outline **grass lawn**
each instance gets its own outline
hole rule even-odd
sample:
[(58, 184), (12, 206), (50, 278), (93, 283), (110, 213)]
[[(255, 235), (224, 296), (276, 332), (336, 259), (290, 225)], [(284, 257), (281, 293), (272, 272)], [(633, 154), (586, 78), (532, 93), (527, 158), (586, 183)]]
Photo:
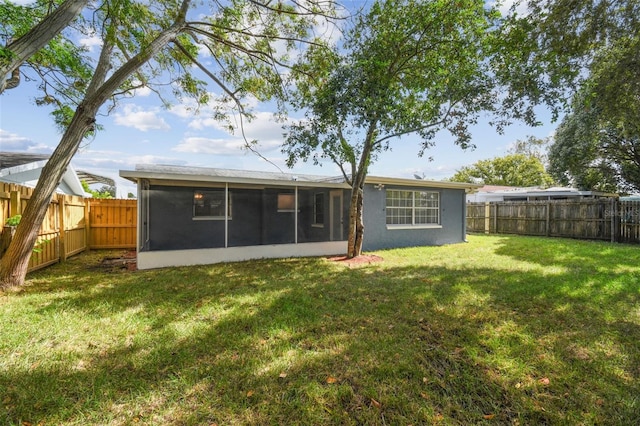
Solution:
[(640, 425), (640, 247), (568, 240), (501, 236), (471, 236), (468, 244), (375, 252), (384, 262), (352, 267), (320, 258), (275, 260), (133, 272), (99, 267), (105, 252), (90, 252), (29, 276), (26, 289), (0, 294), (0, 425), (140, 424), (163, 425), (306, 424), (310, 425), (539, 424)]

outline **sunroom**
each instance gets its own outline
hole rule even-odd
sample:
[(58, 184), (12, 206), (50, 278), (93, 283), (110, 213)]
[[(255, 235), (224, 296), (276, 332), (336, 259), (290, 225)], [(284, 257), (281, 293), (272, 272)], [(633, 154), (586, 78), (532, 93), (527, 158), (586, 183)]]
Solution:
[(138, 183), (138, 269), (146, 269), (158, 267), (203, 264), (260, 258), (343, 254), (346, 250), (346, 220), (350, 187), (343, 181), (325, 177), (276, 173), (153, 165), (149, 166), (137, 166), (135, 171), (121, 171), (121, 176)]

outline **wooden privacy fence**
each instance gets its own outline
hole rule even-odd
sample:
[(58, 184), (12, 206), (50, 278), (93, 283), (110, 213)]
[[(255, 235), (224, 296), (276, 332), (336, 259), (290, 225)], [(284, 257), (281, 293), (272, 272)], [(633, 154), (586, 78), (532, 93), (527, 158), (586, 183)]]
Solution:
[[(137, 209), (136, 200), (104, 199), (94, 199), (60, 194), (56, 194), (50, 203), (29, 263), (29, 272), (66, 259), (75, 254), (90, 249), (136, 249), (136, 225)], [(22, 214), (33, 192), (32, 188), (0, 182), (0, 219), (3, 226), (9, 217)], [(4, 226), (2, 239), (6, 241), (10, 240), (11, 228)]]
[(621, 201), (612, 198), (604, 199), (533, 201), (511, 202), (467, 203), (467, 231), (472, 232), (529, 235), (604, 240), (613, 242), (640, 243), (640, 201)]

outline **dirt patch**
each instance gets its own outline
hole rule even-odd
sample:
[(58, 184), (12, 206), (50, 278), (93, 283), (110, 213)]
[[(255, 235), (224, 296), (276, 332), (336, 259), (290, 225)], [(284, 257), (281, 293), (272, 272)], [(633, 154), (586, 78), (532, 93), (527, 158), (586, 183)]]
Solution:
[(340, 256), (328, 258), (329, 261), (336, 262), (344, 265), (350, 267), (373, 264), (381, 262), (384, 260), (382, 257), (374, 255), (361, 255), (353, 258), (349, 258), (346, 256)]
[(114, 270), (119, 269), (123, 269), (129, 271), (133, 271), (137, 270), (137, 257), (135, 251), (127, 251), (122, 253), (120, 257), (107, 257), (103, 258), (99, 265), (100, 269)]

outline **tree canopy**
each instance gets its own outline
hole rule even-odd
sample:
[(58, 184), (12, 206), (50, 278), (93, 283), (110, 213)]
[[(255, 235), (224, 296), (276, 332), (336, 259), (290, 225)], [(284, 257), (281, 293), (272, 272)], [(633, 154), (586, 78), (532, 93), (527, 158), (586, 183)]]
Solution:
[(473, 145), (469, 129), (485, 112), (499, 132), (511, 119), (520, 119), (535, 125), (536, 119), (528, 102), (514, 98), (516, 91), (502, 90), (511, 85), (513, 77), (495, 70), (515, 59), (518, 43), (504, 43), (502, 22), (499, 12), (482, 2), (469, 0), (443, 1), (388, 0), (374, 2), (367, 13), (359, 16), (345, 32), (343, 42), (330, 53), (312, 48), (298, 68), (303, 77), (298, 79), (294, 102), (295, 107), (305, 112), (306, 117), (288, 128), (284, 148), (290, 165), (300, 161), (329, 159), (337, 165), (353, 188), (349, 221), (349, 256), (359, 255), (364, 229), (361, 218), (362, 190), (369, 165), (403, 135), (414, 134), (421, 138), (420, 156), (434, 144), (436, 134), (443, 130), (450, 132), (458, 145), (465, 148)]
[(547, 187), (553, 184), (553, 178), (546, 172), (543, 164), (539, 159), (532, 155), (518, 154), (511, 154), (502, 157), (498, 157), (491, 159), (478, 161), (470, 166), (464, 167), (457, 171), (450, 179), (451, 181), (472, 183), (490, 185), (499, 185), (521, 187), (529, 187), (538, 186)]
[[(73, 62), (77, 58), (73, 49), (55, 50), (55, 61), (37, 61), (37, 72), (43, 94), (42, 101), (55, 105), (54, 115), (64, 132), (62, 138), (43, 170), (9, 248), (0, 261), (0, 287), (19, 285), (23, 283), (30, 254), (49, 201), (57, 184), (83, 139), (96, 130), (96, 114), (109, 101), (107, 112), (116, 105), (120, 96), (133, 96), (136, 88), (147, 87), (154, 91), (167, 103), (166, 87), (172, 99), (181, 100), (189, 96), (198, 105), (213, 103), (217, 108), (215, 118), (224, 122), (233, 108), (246, 117), (251, 117), (245, 103), (248, 98), (263, 100), (282, 94), (282, 71), (290, 60), (290, 53), (302, 43), (311, 43), (311, 30), (315, 18), (333, 14), (333, 2), (321, 0), (277, 2), (255, 0), (211, 1), (203, 3), (186, 0), (160, 0), (150, 3), (125, 0), (105, 0), (94, 5), (95, 9), (74, 29), (98, 36), (102, 44), (99, 56), (85, 74), (59, 67), (67, 53), (73, 53)], [(212, 58), (213, 66), (207, 67), (200, 59), (200, 51)], [(208, 90), (207, 80), (218, 87), (217, 93)], [(12, 52), (4, 49), (2, 55), (11, 56)], [(28, 16), (30, 9), (19, 11)]]

